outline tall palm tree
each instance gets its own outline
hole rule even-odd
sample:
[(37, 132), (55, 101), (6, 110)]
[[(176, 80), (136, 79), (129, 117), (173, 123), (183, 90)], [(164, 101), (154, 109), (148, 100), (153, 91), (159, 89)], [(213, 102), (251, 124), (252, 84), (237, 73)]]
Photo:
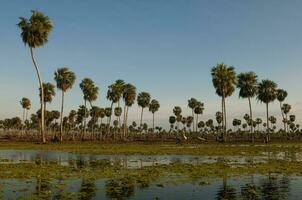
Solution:
[[(91, 102), (96, 100), (98, 95), (99, 89), (90, 78), (84, 78), (80, 84), (81, 85), (79, 85), (83, 93), (84, 102), (85, 110), (87, 109), (87, 100), (90, 104), (91, 108), (93, 107)], [(84, 124), (83, 128), (84, 132), (84, 136), (86, 133), (86, 121), (87, 119), (85, 116), (84, 120)], [(84, 115), (86, 116), (86, 114)]]
[(64, 94), (67, 90), (71, 89), (76, 80), (76, 76), (74, 72), (70, 71), (70, 69), (66, 67), (62, 67), (64, 68), (59, 68), (54, 74), (55, 77), (54, 78), (56, 82), (57, 86), (57, 88), (61, 90), (62, 92), (61, 100), (61, 104), (60, 123), (60, 141), (64, 140), (63, 139), (63, 119), (64, 101)]
[[(253, 72), (249, 72), (245, 73), (240, 73), (237, 77), (237, 88), (239, 88), (239, 97), (243, 98), (247, 98), (248, 100), (250, 113), (249, 117), (250, 117), (251, 122), (253, 122), (253, 116), (252, 111), (251, 98), (255, 97), (255, 96), (257, 92), (257, 75)], [(253, 143), (254, 142), (253, 127), (251, 123), (250, 130), (252, 138), (251, 137)]]
[(193, 130), (195, 130), (194, 117), (194, 110), (196, 107), (198, 103), (198, 101), (194, 98), (190, 98), (188, 101), (188, 105), (191, 110), (192, 110), (193, 124)]
[(39, 87), (42, 88), (41, 96), (40, 100), (41, 106), (41, 127), (40, 132), (42, 140), (42, 143), (46, 143), (46, 139), (44, 131), (44, 105), (43, 101), (44, 97), (42, 79), (39, 68), (35, 59), (33, 49), (43, 46), (44, 44), (48, 42), (48, 36), (52, 29), (52, 23), (49, 17), (40, 12), (36, 11), (32, 11), (32, 16), (28, 19), (27, 19), (23, 17), (18, 18), (20, 19), (18, 26), (21, 30), (21, 37), (24, 44), (28, 46), (30, 50), (31, 58), (35, 68), (37, 75), (39, 83)]
[(123, 133), (125, 137), (126, 134), (127, 126), (128, 113), (129, 107), (130, 107), (135, 103), (136, 95), (136, 87), (134, 85), (127, 83), (124, 87), (123, 95), (124, 105), (124, 117), (123, 121), (124, 127)]
[(258, 89), (257, 99), (262, 102), (266, 104), (266, 110), (267, 126), (267, 131), (265, 141), (268, 142), (269, 142), (269, 135), (270, 137), (269, 130), (270, 132), (269, 125), (269, 114), (268, 105), (276, 99), (277, 95), (276, 91), (277, 89), (277, 84), (274, 82), (270, 80), (262, 80), (258, 85)]
[(153, 133), (154, 131), (154, 118), (155, 112), (157, 112), (159, 110), (160, 106), (159, 102), (155, 99), (154, 99), (150, 102), (149, 107), (149, 111), (152, 113), (153, 117), (152, 121)]
[(213, 85), (216, 90), (216, 94), (222, 97), (222, 106), (223, 120), (224, 134), (223, 139), (225, 142), (226, 138), (227, 122), (226, 116), (226, 108), (225, 99), (230, 96), (231, 96), (235, 89), (236, 83), (236, 75), (234, 67), (225, 65), (226, 64), (221, 63), (212, 68), (211, 72)]
[(287, 91), (286, 91), (282, 89), (277, 89), (277, 100), (278, 100), (280, 104), (280, 108), (282, 117), (282, 121), (284, 125), (284, 130), (286, 133), (286, 126), (284, 112), (283, 114), (282, 107), (284, 105), (282, 105), (284, 101), (287, 97), (288, 95)]
[(140, 126), (142, 129), (143, 123), (142, 123), (143, 121), (143, 112), (144, 108), (148, 107), (150, 103), (151, 97), (149, 93), (145, 92), (142, 92), (138, 94), (137, 99), (138, 104), (141, 108)]

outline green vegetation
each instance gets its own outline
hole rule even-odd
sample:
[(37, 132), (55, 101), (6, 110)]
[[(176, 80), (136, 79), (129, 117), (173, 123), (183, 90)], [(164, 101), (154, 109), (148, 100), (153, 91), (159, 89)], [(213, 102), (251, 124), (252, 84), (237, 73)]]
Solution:
[(263, 155), (263, 152), (269, 152), (273, 153), (280, 152), (302, 152), (302, 143), (297, 142), (285, 143), (273, 143), (265, 145), (259, 144), (253, 145), (245, 144), (247, 145), (224, 144), (213, 143), (207, 144), (186, 144), (180, 145), (163, 143), (165, 144), (155, 143), (150, 144), (138, 143), (120, 143), (122, 144), (112, 143), (105, 144), (101, 143), (81, 142), (67, 143), (55, 143), (42, 145), (30, 143), (18, 142), (12, 143), (14, 142), (0, 142), (0, 149), (8, 149), (47, 150), (54, 150), (80, 153), (103, 154), (175, 154), (205, 155), (212, 156), (230, 156), (243, 155), (247, 156), (251, 155), (255, 156), (259, 155)]

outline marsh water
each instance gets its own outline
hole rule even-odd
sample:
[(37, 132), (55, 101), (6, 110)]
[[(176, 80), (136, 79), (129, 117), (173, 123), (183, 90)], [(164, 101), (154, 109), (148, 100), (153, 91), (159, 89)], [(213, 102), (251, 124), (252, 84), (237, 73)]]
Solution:
[(11, 163), (22, 163), (45, 162), (54, 162), (60, 165), (67, 166), (73, 166), (82, 167), (98, 160), (108, 160), (113, 163), (119, 162), (123, 168), (140, 168), (148, 166), (152, 166), (166, 164), (177, 163), (190, 164), (195, 165), (207, 163), (223, 162), (234, 165), (239, 164), (262, 163), (269, 161), (270, 159), (277, 160), (297, 161), (302, 162), (302, 152), (262, 152), (261, 155), (253, 156), (244, 155), (228, 156), (210, 156), (188, 155), (175, 154), (159, 155), (129, 154), (131, 155), (123, 154), (91, 154), (75, 153), (59, 151), (35, 150), (0, 150), (0, 164)]
[[(63, 179), (49, 179), (41, 177), (30, 179), (0, 179), (0, 199), (18, 199), (35, 197), (39, 197), (45, 199), (301, 199), (302, 195), (302, 176), (279, 174), (259, 174), (231, 177), (221, 177), (208, 179), (208, 177), (197, 177), (193, 180), (185, 181), (179, 181), (179, 175), (169, 174), (155, 180), (150, 183), (139, 186), (131, 183), (126, 177), (119, 177), (118, 174), (115, 178), (87, 179), (83, 178)], [(26, 150), (0, 150), (0, 164), (11, 164), (45, 162), (50, 162), (61, 166), (68, 167), (84, 168), (94, 163), (99, 160), (106, 160), (110, 163), (118, 163), (122, 168), (139, 169), (149, 166), (164, 165), (168, 165), (174, 163), (180, 163), (196, 165), (206, 163), (224, 162), (234, 165), (247, 164), (255, 162), (266, 162), (270, 159), (277, 159), (293, 161), (301, 161), (302, 157), (300, 153), (292, 152), (264, 152), (258, 156), (206, 156), (184, 155), (113, 155), (85, 154), (54, 151)]]

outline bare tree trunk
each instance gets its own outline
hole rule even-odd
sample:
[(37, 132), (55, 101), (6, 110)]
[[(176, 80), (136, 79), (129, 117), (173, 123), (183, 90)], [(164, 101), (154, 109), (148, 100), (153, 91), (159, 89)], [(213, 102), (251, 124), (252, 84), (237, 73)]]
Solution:
[(60, 121), (60, 140), (62, 143), (63, 139), (63, 116), (64, 102), (64, 91), (62, 90), (61, 104), (61, 108)]
[(42, 143), (46, 143), (46, 140), (44, 130), (44, 102), (43, 104), (44, 100), (44, 94), (42, 80), (40, 73), (39, 68), (36, 62), (34, 56), (33, 49), (34, 48), (30, 47), (30, 52), (33, 64), (34, 64), (38, 78), (40, 87), (41, 89), (41, 96), (40, 100), (41, 108), (41, 125), (40, 134), (42, 139)]

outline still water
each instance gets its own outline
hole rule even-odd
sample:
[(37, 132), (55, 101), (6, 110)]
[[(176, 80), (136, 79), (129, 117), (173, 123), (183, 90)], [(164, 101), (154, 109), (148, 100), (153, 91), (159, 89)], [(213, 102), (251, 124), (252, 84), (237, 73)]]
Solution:
[[(118, 175), (112, 179), (84, 179), (80, 177), (75, 179), (49, 180), (44, 178), (24, 179), (0, 179), (0, 199), (170, 199), (258, 199), (302, 199), (302, 176), (279, 174), (267, 174), (263, 175), (257, 174), (247, 176), (225, 177), (210, 179), (207, 177), (197, 177), (196, 179), (184, 182), (180, 181), (169, 181), (178, 179), (180, 175), (168, 174), (147, 184), (140, 185), (132, 184), (130, 177), (119, 177)], [(74, 167), (83, 168), (98, 160), (108, 160), (113, 163), (118, 161), (122, 167), (129, 168), (139, 168), (150, 166), (175, 163), (175, 162), (195, 165), (206, 163), (213, 163), (223, 161), (233, 165), (253, 163), (266, 162), (270, 159), (277, 159), (295, 161), (300, 161), (301, 157), (300, 153), (290, 152), (282, 152), (276, 153), (264, 152), (259, 156), (223, 156), (225, 157), (213, 156), (177, 155), (110, 155), (82, 154), (54, 151), (26, 150), (0, 150), (0, 164), (19, 163), (51, 162), (68, 167)]]
[(18, 199), (26, 197), (29, 198), (38, 196), (42, 199), (139, 199), (195, 199), (271, 199), (301, 199), (302, 195), (302, 177), (279, 175), (258, 175), (239, 177), (215, 179), (204, 185), (197, 181), (190, 183), (161, 184), (161, 181), (159, 180), (145, 187), (136, 187), (130, 184), (122, 184), (121, 180), (108, 179), (92, 180), (79, 179), (67, 180), (57, 180), (51, 181), (43, 179), (20, 180), (16, 179), (9, 179), (1, 180), (1, 199)]

